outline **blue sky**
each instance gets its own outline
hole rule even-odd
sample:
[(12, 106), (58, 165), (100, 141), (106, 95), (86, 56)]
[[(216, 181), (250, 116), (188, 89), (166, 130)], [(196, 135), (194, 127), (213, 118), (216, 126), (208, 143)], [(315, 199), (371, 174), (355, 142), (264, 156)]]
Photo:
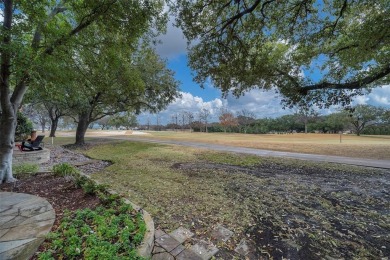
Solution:
[[(181, 82), (180, 89), (182, 96), (168, 106), (166, 110), (162, 111), (157, 115), (145, 113), (140, 115), (138, 119), (140, 124), (146, 124), (149, 119), (150, 124), (156, 124), (158, 116), (160, 123), (166, 124), (172, 121), (172, 116), (187, 111), (193, 112), (197, 121), (197, 113), (203, 108), (211, 110), (211, 121), (218, 121), (218, 114), (221, 108), (225, 107), (234, 113), (240, 112), (244, 109), (248, 110), (254, 114), (257, 118), (272, 117), (277, 117), (282, 115), (294, 113), (294, 110), (284, 109), (280, 103), (281, 97), (271, 91), (252, 90), (241, 97), (237, 99), (228, 95), (227, 99), (222, 99), (220, 91), (209, 84), (203, 89), (193, 81), (193, 76), (190, 69), (187, 64), (187, 56), (186, 41), (181, 30), (173, 26), (170, 20), (167, 30), (167, 34), (160, 37), (162, 43), (156, 47), (158, 53), (167, 60), (169, 68), (175, 71), (175, 78)], [(361, 96), (355, 99), (355, 104), (368, 104), (390, 108), (390, 84), (373, 90), (372, 93), (366, 96)], [(338, 109), (334, 107), (329, 109), (318, 111), (322, 114), (330, 114)]]

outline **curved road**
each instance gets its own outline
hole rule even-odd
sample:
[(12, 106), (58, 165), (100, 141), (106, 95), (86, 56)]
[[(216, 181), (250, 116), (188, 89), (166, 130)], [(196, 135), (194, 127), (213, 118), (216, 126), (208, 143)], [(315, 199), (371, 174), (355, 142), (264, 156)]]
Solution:
[(131, 137), (111, 137), (107, 136), (98, 138), (103, 138), (134, 141), (155, 143), (164, 144), (170, 144), (193, 147), (226, 152), (249, 154), (261, 156), (277, 157), (288, 158), (321, 162), (327, 162), (361, 166), (369, 167), (386, 169), (390, 169), (390, 160), (383, 160), (369, 159), (335, 156), (323, 155), (286, 152), (266, 150), (233, 146), (212, 144), (208, 143), (198, 143), (185, 141), (165, 140), (157, 140), (149, 138), (141, 137), (143, 138)]

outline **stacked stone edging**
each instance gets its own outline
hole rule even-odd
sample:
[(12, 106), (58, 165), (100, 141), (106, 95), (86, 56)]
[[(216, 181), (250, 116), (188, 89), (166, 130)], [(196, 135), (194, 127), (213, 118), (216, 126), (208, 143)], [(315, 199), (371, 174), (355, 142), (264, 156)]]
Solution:
[(18, 150), (14, 150), (13, 155), (13, 164), (18, 165), (26, 163), (40, 164), (48, 162), (50, 159), (50, 150), (45, 148), (41, 149), (43, 150), (31, 151), (24, 151), (22, 152)]

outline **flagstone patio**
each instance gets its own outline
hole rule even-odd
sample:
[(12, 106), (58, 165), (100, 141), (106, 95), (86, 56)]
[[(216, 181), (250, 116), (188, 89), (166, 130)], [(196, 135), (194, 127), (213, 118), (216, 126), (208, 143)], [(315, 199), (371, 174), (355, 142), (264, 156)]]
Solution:
[(55, 213), (52, 207), (48, 201), (40, 197), (22, 193), (6, 192), (0, 192), (0, 259), (29, 259), (36, 251), (39, 246), (44, 240), (46, 234), (50, 231), (55, 219)]

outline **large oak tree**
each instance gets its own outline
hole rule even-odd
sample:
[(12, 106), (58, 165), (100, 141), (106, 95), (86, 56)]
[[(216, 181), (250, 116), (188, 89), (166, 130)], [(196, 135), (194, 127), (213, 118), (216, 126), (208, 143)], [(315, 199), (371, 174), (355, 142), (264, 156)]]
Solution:
[(156, 112), (162, 109), (176, 98), (179, 94), (177, 91), (178, 84), (173, 77), (173, 72), (166, 68), (166, 63), (157, 56), (152, 49), (145, 47), (131, 53), (127, 49), (107, 48), (103, 49), (99, 48), (94, 52), (86, 51), (80, 52), (74, 56), (70, 70), (74, 70), (74, 75), (73, 79), (59, 89), (62, 93), (57, 101), (58, 103), (65, 102), (68, 106), (70, 114), (75, 117), (77, 123), (76, 138), (76, 145), (84, 145), (84, 137), (87, 129), (90, 124), (108, 115), (114, 115), (120, 112), (133, 111), (136, 113), (146, 110), (150, 112)]
[(302, 0), (289, 1), (269, 0), (177, 0), (172, 6), (177, 15), (177, 23), (183, 30), (189, 42), (189, 65), (196, 71), (195, 80), (202, 84), (211, 79), (213, 84), (225, 95), (231, 92), (238, 97), (252, 88), (275, 89), (287, 98), (284, 100), (290, 107), (305, 97), (311, 102), (326, 106), (335, 103), (348, 104), (353, 96), (365, 93), (374, 87), (390, 83), (390, 2), (386, 0), (370, 1), (336, 0), (324, 1)]
[[(1, 30), (1, 43), (0, 52), (1, 56), (0, 79), (0, 101), (1, 105), (0, 128), (0, 182), (13, 181), (12, 170), (12, 158), (16, 120), (16, 115), (31, 81), (45, 71), (39, 69), (41, 65), (46, 63), (48, 59), (55, 60), (55, 56), (65, 50), (75, 50), (79, 46), (85, 46), (86, 35), (93, 39), (97, 36), (115, 32), (121, 35), (127, 42), (129, 46), (139, 42), (146, 32), (154, 33), (160, 31), (164, 25), (163, 1), (96, 0), (58, 1), (45, 0), (39, 1), (19, 0), (21, 1), (3, 0), (0, 4), (3, 23)], [(100, 42), (101, 37), (96, 37), (97, 43), (104, 44)], [(94, 41), (90, 41), (86, 44), (94, 45)]]
[(363, 132), (366, 127), (374, 125), (377, 125), (383, 122), (383, 115), (386, 110), (382, 108), (369, 105), (359, 105), (347, 110), (347, 111), (349, 118), (348, 122), (349, 121), (351, 125), (353, 130), (356, 134), (358, 137)]

